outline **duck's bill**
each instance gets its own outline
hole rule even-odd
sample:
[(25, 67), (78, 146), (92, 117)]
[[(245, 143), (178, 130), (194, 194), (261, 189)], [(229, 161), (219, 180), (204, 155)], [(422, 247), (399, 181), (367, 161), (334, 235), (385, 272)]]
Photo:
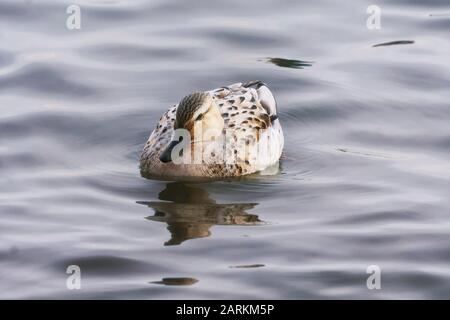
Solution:
[(166, 163), (171, 162), (172, 160), (172, 156), (171, 156), (173, 148), (178, 144), (181, 142), (179, 141), (171, 141), (164, 151), (162, 153), (159, 158), (161, 162)]

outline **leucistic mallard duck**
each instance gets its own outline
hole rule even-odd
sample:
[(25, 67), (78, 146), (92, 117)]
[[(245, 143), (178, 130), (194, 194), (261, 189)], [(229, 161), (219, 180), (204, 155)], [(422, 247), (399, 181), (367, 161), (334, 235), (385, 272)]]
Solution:
[(252, 81), (247, 83), (238, 83), (204, 92), (195, 92), (185, 97), (177, 104), (168, 109), (160, 119), (145, 145), (140, 158), (140, 165), (142, 173), (146, 175), (176, 178), (195, 177), (216, 178), (241, 176), (261, 171), (277, 165), (282, 153), (284, 142), (283, 132), (277, 114), (277, 109), (275, 99), (267, 86), (260, 81)]

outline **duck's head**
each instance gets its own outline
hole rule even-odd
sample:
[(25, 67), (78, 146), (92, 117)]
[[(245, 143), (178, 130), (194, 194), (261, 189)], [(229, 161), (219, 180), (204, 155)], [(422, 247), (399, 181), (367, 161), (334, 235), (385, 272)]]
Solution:
[[(222, 131), (224, 124), (224, 122), (219, 109), (214, 100), (208, 93), (200, 92), (196, 92), (184, 97), (179, 104), (177, 109), (174, 129), (185, 129), (189, 132), (192, 143), (203, 141), (206, 139), (211, 139), (211, 136)], [(160, 157), (161, 161), (166, 163), (172, 161), (171, 154), (174, 147), (181, 141), (174, 139), (163, 152)]]

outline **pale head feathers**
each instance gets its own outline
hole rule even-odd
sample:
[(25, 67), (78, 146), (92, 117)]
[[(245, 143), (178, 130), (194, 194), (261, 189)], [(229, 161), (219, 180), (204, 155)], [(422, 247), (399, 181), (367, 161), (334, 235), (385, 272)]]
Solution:
[(211, 103), (212, 98), (206, 93), (202, 92), (195, 92), (184, 97), (180, 102), (177, 109), (175, 123), (175, 128), (182, 128), (189, 129), (192, 125), (194, 121), (199, 120), (198, 117), (201, 117), (201, 114), (207, 111)]

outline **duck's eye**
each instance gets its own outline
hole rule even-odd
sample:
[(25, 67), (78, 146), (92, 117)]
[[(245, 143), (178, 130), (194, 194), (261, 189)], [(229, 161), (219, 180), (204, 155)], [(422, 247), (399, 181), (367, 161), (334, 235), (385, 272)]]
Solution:
[(195, 120), (195, 121), (199, 121), (202, 120), (203, 116), (203, 114), (199, 114)]

